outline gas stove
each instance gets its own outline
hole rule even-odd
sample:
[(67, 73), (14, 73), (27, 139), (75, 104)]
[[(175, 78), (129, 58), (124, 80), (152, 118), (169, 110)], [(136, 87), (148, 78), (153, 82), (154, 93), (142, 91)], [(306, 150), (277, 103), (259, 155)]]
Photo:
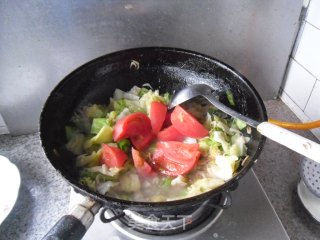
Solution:
[[(175, 239), (199, 239), (204, 240), (209, 239), (220, 240), (267, 240), (271, 239), (288, 240), (289, 238), (282, 225), (277, 215), (252, 169), (241, 179), (237, 189), (231, 192), (231, 198), (226, 195), (222, 195), (205, 203), (199, 208), (182, 214), (178, 216), (160, 216), (152, 215), (144, 216), (139, 213), (127, 211), (124, 218), (108, 223), (103, 223), (100, 219), (99, 214), (97, 214), (93, 223), (83, 238), (85, 240), (118, 240), (137, 239), (141, 240), (148, 239), (168, 240)], [(213, 206), (229, 204), (230, 199), (232, 199), (232, 205), (227, 209), (211, 207)], [(110, 210), (109, 210), (105, 212), (105, 217), (110, 218), (118, 213)], [(74, 198), (74, 194), (71, 194), (70, 206)]]

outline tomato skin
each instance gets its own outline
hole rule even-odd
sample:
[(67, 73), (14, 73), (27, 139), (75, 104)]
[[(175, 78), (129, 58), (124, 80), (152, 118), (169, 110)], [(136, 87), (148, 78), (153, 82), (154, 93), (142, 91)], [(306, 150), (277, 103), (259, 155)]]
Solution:
[(183, 141), (185, 137), (185, 136), (181, 134), (178, 130), (176, 130), (174, 126), (173, 127), (172, 125), (167, 128), (159, 132), (157, 136), (160, 141)]
[(133, 148), (132, 149), (132, 155), (134, 163), (134, 165), (136, 169), (138, 174), (143, 177), (146, 177), (155, 175), (154, 171), (152, 169), (148, 163), (140, 156), (140, 152)]
[(102, 144), (102, 151), (100, 159), (100, 162), (110, 168), (115, 167), (119, 168), (123, 167), (123, 166), (125, 162), (128, 158), (127, 154), (120, 149), (119, 148), (110, 146), (106, 144)]
[(195, 138), (202, 138), (208, 135), (209, 134), (208, 130), (191, 115), (180, 106), (178, 106), (180, 105), (176, 106), (172, 113), (171, 117), (171, 121), (173, 125), (179, 132), (185, 136)]
[(160, 102), (153, 102), (151, 103), (150, 116), (153, 133), (158, 133), (162, 127), (166, 117), (167, 110), (167, 106), (164, 104)]
[(173, 141), (169, 141), (167, 142), (158, 142), (156, 146), (155, 152), (153, 154), (152, 159), (152, 163), (156, 169), (157, 169), (163, 174), (171, 176), (176, 176), (186, 174), (192, 170), (198, 161), (200, 157), (199, 144), (189, 144)]
[(151, 131), (143, 135), (138, 135), (130, 138), (132, 144), (136, 149), (140, 151), (146, 149), (150, 144), (155, 137), (155, 134)]
[(119, 141), (125, 138), (134, 137), (132, 136), (142, 135), (151, 131), (151, 122), (147, 115), (143, 113), (139, 112), (131, 114), (130, 114), (116, 122), (116, 124), (114, 128), (113, 137), (114, 141)]

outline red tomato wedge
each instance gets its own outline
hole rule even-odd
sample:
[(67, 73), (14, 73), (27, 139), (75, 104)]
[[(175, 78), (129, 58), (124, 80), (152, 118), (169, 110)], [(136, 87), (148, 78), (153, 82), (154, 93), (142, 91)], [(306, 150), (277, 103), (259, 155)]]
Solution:
[(177, 106), (176, 106), (171, 115), (171, 121), (174, 127), (182, 134), (188, 137), (197, 138), (202, 138), (208, 135), (209, 133), (207, 129), (200, 123), (190, 114), (181, 107), (179, 105)]
[(167, 106), (164, 104), (160, 102), (153, 102), (151, 103), (150, 116), (153, 133), (158, 133), (161, 129), (165, 120), (167, 111)]
[(173, 127), (172, 125), (167, 128), (159, 132), (157, 136), (160, 141), (183, 141), (185, 137), (185, 136), (181, 134), (178, 130), (176, 130), (174, 126)]
[(188, 144), (180, 142), (172, 141), (167, 142), (159, 142), (156, 144), (156, 148), (154, 153), (152, 157), (152, 162), (157, 169), (163, 174), (171, 176), (183, 175), (189, 172), (193, 169), (200, 157), (199, 144)]
[(115, 167), (119, 168), (123, 166), (125, 162), (128, 158), (127, 154), (120, 149), (119, 148), (110, 146), (106, 144), (102, 144), (102, 153), (100, 158), (100, 162), (110, 168)]
[(131, 114), (130, 114), (116, 122), (116, 124), (114, 128), (113, 137), (114, 141), (119, 141), (125, 138), (127, 138), (135, 136), (142, 135), (146, 133), (151, 132), (151, 122), (147, 115), (143, 113), (139, 112)]
[(134, 163), (134, 165), (139, 175), (143, 176), (144, 177), (150, 176), (154, 175), (154, 173), (152, 169), (148, 163), (141, 157), (139, 151), (138, 151), (133, 148), (132, 149), (132, 155)]
[(138, 135), (130, 138), (131, 142), (134, 147), (140, 151), (146, 149), (150, 144), (155, 137), (155, 134), (151, 131), (147, 133), (146, 133), (143, 135)]

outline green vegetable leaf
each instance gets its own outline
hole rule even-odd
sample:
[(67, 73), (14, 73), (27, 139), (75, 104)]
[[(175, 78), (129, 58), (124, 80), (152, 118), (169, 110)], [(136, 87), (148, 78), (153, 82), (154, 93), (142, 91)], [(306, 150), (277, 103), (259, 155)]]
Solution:
[(88, 166), (90, 167), (99, 165), (99, 159), (101, 152), (102, 151), (94, 151), (90, 153), (92, 154), (83, 154), (78, 156), (76, 162), (76, 166), (79, 167)]
[(102, 128), (106, 125), (107, 125), (106, 119), (104, 118), (94, 118), (92, 122), (91, 129), (91, 133), (93, 134), (97, 134), (101, 129)]
[(167, 92), (163, 94), (163, 97), (165, 101), (165, 104), (169, 104), (171, 97), (171, 95)]
[(226, 92), (227, 98), (231, 106), (235, 106), (236, 105), (235, 102), (234, 97), (231, 91), (232, 90), (227, 90)]
[(105, 117), (106, 113), (106, 109), (105, 107), (101, 105), (94, 104), (86, 108), (86, 115), (90, 118), (100, 118)]
[(212, 116), (214, 116), (218, 110), (215, 108), (211, 107), (208, 109), (208, 113)]
[(128, 139), (124, 139), (120, 141), (117, 143), (117, 144), (120, 149), (126, 152), (128, 152), (130, 150), (131, 146), (131, 144), (129, 140)]
[(114, 101), (113, 107), (114, 105), (114, 110), (119, 113), (123, 111), (123, 109), (127, 107), (126, 100), (122, 98), (123, 99), (120, 99), (116, 101)]
[(77, 131), (74, 127), (68, 126), (65, 127), (66, 137), (68, 141), (74, 136)]
[(138, 96), (141, 97), (150, 90), (146, 89), (148, 88), (141, 88), (139, 91)]
[(244, 129), (247, 125), (245, 122), (239, 119), (235, 119), (235, 123), (239, 130), (240, 130)]
[(68, 142), (66, 146), (66, 148), (74, 154), (78, 155), (82, 153), (83, 151), (83, 145), (85, 141), (85, 137), (84, 135), (79, 133), (75, 133)]
[(82, 177), (79, 179), (79, 183), (90, 188), (91, 190), (96, 191), (96, 184), (95, 180), (94, 180), (89, 177)]
[(110, 126), (111, 126), (115, 125), (116, 121), (116, 119), (117, 115), (118, 115), (116, 111), (112, 111), (108, 113), (106, 119), (106, 124)]
[(104, 125), (95, 136), (85, 142), (84, 147), (86, 149), (90, 148), (93, 144), (109, 143), (112, 142), (113, 138), (112, 133), (113, 135), (113, 128), (107, 125)]
[(83, 169), (80, 174), (81, 178), (89, 178), (93, 180), (97, 180), (95, 179), (99, 178), (99, 180), (104, 181), (114, 181), (118, 179), (118, 178), (117, 174), (116, 176), (111, 176), (105, 175), (99, 172), (90, 171), (86, 169)]
[(163, 187), (167, 187), (171, 186), (172, 179), (169, 177), (167, 177), (163, 179), (161, 184)]

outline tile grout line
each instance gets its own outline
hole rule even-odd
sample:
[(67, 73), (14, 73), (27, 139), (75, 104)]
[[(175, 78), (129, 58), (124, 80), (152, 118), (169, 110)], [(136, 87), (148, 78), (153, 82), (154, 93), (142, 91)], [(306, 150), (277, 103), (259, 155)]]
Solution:
[(310, 92), (310, 94), (305, 105), (303, 110), (302, 110), (305, 114), (305, 110), (311, 97), (313, 91), (318, 80), (316, 79)]
[[(299, 106), (291, 97), (283, 88), (282, 90), (288, 97), (288, 99), (289, 97), (291, 101), (303, 112), (305, 111), (299, 107)], [(310, 93), (310, 95), (311, 95), (311, 94)]]
[(319, 28), (313, 24), (311, 23), (307, 20), (304, 21), (307, 23), (318, 30), (320, 30), (320, 28)]
[(297, 59), (293, 58), (292, 58), (295, 62), (305, 70), (314, 78), (317, 80), (317, 77), (307, 69), (305, 69), (307, 68), (303, 66)]

